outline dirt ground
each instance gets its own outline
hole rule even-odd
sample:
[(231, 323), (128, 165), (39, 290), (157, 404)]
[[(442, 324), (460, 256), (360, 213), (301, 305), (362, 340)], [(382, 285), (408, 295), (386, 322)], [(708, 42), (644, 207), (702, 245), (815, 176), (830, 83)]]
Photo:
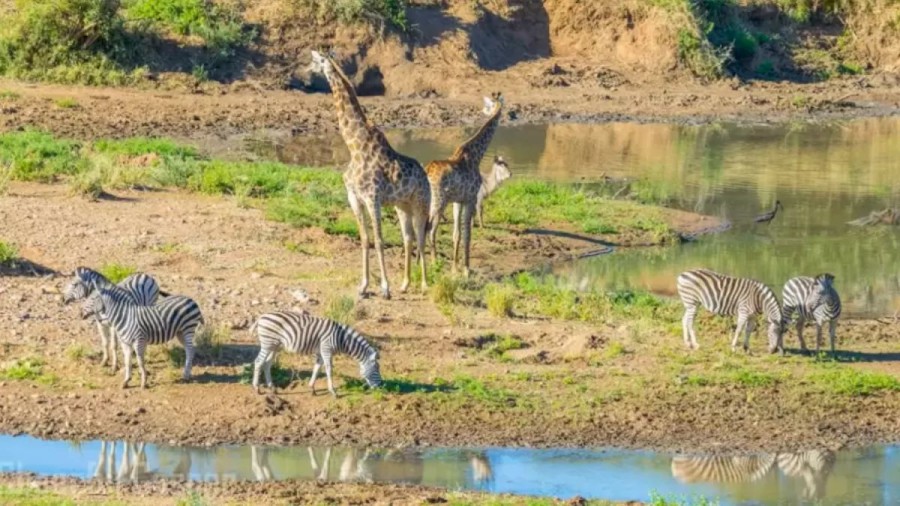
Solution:
[[(535, 88), (517, 84), (513, 69), (500, 75), (477, 78), (456, 95), (436, 98), (362, 97), (368, 116), (377, 124), (387, 128), (407, 128), (473, 125), (480, 120), (481, 95), (496, 90), (504, 90), (508, 112), (502, 125), (550, 122), (600, 122), (621, 121), (699, 123), (714, 122), (766, 123), (799, 120), (819, 120), (892, 115), (897, 114), (900, 97), (896, 79), (886, 74), (812, 84), (725, 81), (707, 85), (689, 81), (666, 84), (637, 84), (603, 88), (584, 86)], [(15, 93), (18, 97), (0, 97), (0, 131), (34, 127), (77, 139), (136, 136), (169, 136), (201, 142), (258, 132), (306, 135), (316, 135), (337, 131), (330, 94), (295, 91), (258, 91), (245, 85), (210, 85), (204, 93), (129, 89), (38, 86), (0, 80), (0, 90)], [(59, 107), (55, 101), (64, 98), (76, 98), (77, 107)]]

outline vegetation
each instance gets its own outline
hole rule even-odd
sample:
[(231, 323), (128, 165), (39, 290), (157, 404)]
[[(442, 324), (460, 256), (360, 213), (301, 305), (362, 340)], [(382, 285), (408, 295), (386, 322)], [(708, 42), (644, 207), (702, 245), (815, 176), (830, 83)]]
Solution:
[(359, 317), (355, 298), (344, 295), (330, 300), (327, 305), (324, 314), (326, 317), (345, 325), (352, 325)]
[(18, 259), (18, 250), (16, 246), (4, 241), (0, 241), (0, 265), (8, 265), (14, 262)]
[(102, 266), (98, 271), (112, 283), (116, 284), (128, 277), (136, 272), (136, 267), (114, 263), (109, 263)]
[[(290, 385), (295, 376), (292, 370), (284, 367), (277, 361), (272, 366), (271, 372), (274, 385), (278, 388), (285, 388)], [(247, 363), (241, 370), (239, 382), (247, 385), (252, 384), (254, 365), (253, 363)], [(260, 379), (261, 385), (265, 385), (264, 371), (260, 371)]]
[(23, 358), (0, 367), (0, 380), (34, 381), (45, 384), (54, 384), (57, 380), (56, 376), (44, 372), (44, 361), (37, 358)]
[(301, 0), (307, 7), (313, 9), (321, 16), (333, 16), (345, 23), (366, 22), (376, 22), (383, 27), (390, 26), (402, 32), (408, 31), (410, 27), (406, 12), (408, 1), (404, 0)]

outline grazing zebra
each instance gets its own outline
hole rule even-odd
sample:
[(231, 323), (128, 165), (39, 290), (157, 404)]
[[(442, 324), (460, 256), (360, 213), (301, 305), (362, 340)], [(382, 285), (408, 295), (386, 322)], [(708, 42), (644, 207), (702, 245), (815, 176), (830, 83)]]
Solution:
[(695, 349), (699, 347), (693, 327), (693, 322), (699, 305), (718, 315), (729, 315), (737, 317), (737, 325), (732, 342), (732, 350), (736, 350), (739, 336), (745, 329), (744, 350), (749, 352), (749, 338), (755, 324), (755, 316), (761, 313), (765, 315), (768, 325), (769, 351), (774, 353), (777, 349), (783, 353), (781, 338), (783, 330), (781, 308), (773, 291), (762, 283), (752, 279), (732, 277), (705, 269), (698, 269), (681, 273), (677, 279), (677, 289), (685, 310), (683, 321), (683, 336), (685, 344), (690, 348)]
[(260, 347), (260, 352), (254, 363), (253, 388), (260, 394), (259, 379), (260, 369), (265, 366), (266, 384), (274, 393), (275, 389), (271, 376), (271, 368), (278, 350), (283, 348), (290, 352), (317, 355), (309, 385), (315, 395), (315, 383), (320, 368), (324, 363), (329, 392), (336, 398), (332, 380), (332, 355), (336, 353), (347, 354), (359, 362), (360, 374), (370, 387), (380, 387), (381, 381), (377, 350), (370, 345), (365, 338), (352, 328), (328, 319), (316, 317), (308, 313), (290, 312), (263, 313), (250, 329), (251, 333), (256, 332)]
[(832, 355), (836, 354), (835, 346), (837, 321), (841, 313), (841, 303), (837, 290), (833, 287), (834, 275), (825, 273), (814, 277), (795, 277), (786, 282), (783, 289), (783, 314), (785, 327), (790, 324), (794, 312), (798, 312), (798, 317), (796, 327), (801, 349), (804, 352), (808, 351), (802, 334), (804, 325), (807, 320), (813, 320), (816, 326), (816, 353), (818, 354), (822, 341), (822, 327), (827, 320), (829, 324), (829, 332)]
[(775, 465), (775, 456), (770, 454), (751, 456), (674, 456), (671, 465), (673, 477), (685, 483), (708, 482), (715, 483), (731, 483), (754, 482), (765, 476)]
[(778, 467), (787, 477), (801, 477), (805, 483), (804, 499), (821, 499), (824, 495), (826, 481), (832, 470), (836, 459), (834, 452), (827, 450), (811, 450), (803, 452), (779, 454), (777, 458)]
[[(74, 279), (63, 289), (63, 303), (65, 304), (86, 298), (93, 292), (93, 283), (105, 287), (114, 285), (104, 276), (98, 272), (86, 267), (77, 267), (74, 272)], [(161, 292), (155, 279), (145, 273), (135, 273), (122, 280), (117, 286), (129, 292), (138, 305), (154, 305), (159, 295), (168, 296), (168, 294)], [(96, 315), (95, 321), (100, 334), (102, 353), (101, 365), (107, 365), (111, 353), (112, 359), (111, 365), (114, 372), (117, 368), (116, 339), (113, 335), (109, 325)]]
[(82, 314), (84, 318), (97, 315), (114, 328), (121, 344), (125, 363), (125, 375), (122, 388), (126, 388), (131, 378), (131, 360), (132, 350), (136, 353), (141, 376), (141, 388), (146, 388), (146, 370), (144, 364), (144, 355), (147, 344), (163, 344), (176, 336), (185, 348), (185, 365), (183, 375), (184, 380), (190, 380), (192, 363), (194, 353), (193, 340), (197, 327), (203, 323), (203, 318), (198, 305), (194, 300), (183, 296), (170, 296), (151, 306), (138, 305), (127, 291), (115, 286), (101, 287), (95, 284), (95, 292), (83, 303)]

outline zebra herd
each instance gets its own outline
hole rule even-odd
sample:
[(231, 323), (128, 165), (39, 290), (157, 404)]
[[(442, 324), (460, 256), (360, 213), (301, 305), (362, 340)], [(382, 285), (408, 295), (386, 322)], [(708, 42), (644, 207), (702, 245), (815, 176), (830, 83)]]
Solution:
[(743, 349), (749, 352), (749, 338), (754, 328), (757, 315), (763, 314), (767, 323), (768, 351), (784, 353), (783, 335), (795, 312), (798, 316), (796, 327), (802, 352), (808, 351), (802, 333), (805, 322), (812, 319), (817, 328), (816, 353), (821, 349), (823, 326), (828, 323), (832, 355), (835, 354), (836, 324), (841, 312), (841, 301), (833, 285), (834, 275), (826, 273), (811, 277), (801, 276), (790, 279), (784, 284), (782, 297), (783, 305), (780, 305), (774, 292), (766, 285), (756, 280), (729, 276), (706, 269), (696, 269), (681, 273), (676, 280), (677, 290), (685, 310), (682, 322), (684, 343), (692, 350), (699, 347), (693, 327), (693, 322), (699, 306), (719, 315), (736, 317), (737, 324), (732, 340), (732, 350), (736, 350), (740, 335), (744, 333)]
[[(110, 362), (113, 370), (117, 369), (116, 342), (121, 346), (124, 364), (123, 389), (130, 383), (132, 353), (136, 356), (141, 378), (141, 388), (148, 387), (144, 357), (147, 344), (164, 344), (176, 337), (185, 349), (184, 381), (190, 380), (194, 353), (194, 338), (204, 321), (199, 305), (189, 297), (162, 292), (154, 277), (144, 273), (135, 273), (115, 285), (97, 271), (79, 266), (63, 291), (63, 303), (82, 301), (81, 318), (94, 320), (100, 333), (102, 353), (101, 366)], [(377, 350), (360, 334), (351, 328), (328, 319), (320, 318), (305, 312), (284, 312), (264, 313), (251, 327), (251, 333), (255, 333), (260, 344), (260, 352), (254, 363), (253, 388), (259, 393), (259, 374), (264, 369), (267, 386), (274, 392), (271, 369), (278, 351), (282, 348), (294, 353), (315, 354), (316, 360), (309, 385), (315, 395), (315, 383), (320, 367), (324, 365), (329, 392), (336, 397), (332, 379), (332, 356), (336, 353), (347, 354), (359, 362), (361, 376), (370, 387), (380, 387), (381, 381)]]

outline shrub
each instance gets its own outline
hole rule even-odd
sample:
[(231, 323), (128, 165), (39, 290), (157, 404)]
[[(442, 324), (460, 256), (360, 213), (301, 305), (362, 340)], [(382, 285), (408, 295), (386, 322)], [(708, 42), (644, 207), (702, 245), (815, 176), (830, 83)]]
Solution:
[(513, 288), (509, 286), (501, 284), (491, 284), (485, 287), (485, 302), (488, 309), (491, 314), (498, 317), (507, 317), (512, 316), (513, 305), (515, 296), (515, 292)]

